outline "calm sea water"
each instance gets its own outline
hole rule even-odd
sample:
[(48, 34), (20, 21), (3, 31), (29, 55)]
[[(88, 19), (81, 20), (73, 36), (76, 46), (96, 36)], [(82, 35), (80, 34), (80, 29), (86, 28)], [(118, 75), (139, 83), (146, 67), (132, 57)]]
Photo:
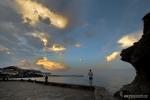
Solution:
[[(113, 93), (120, 89), (122, 86), (131, 82), (132, 82), (135, 76), (135, 74), (134, 70), (130, 69), (126, 69), (121, 70), (111, 70), (103, 71), (100, 73), (94, 73), (94, 77), (93, 84), (95, 86), (100, 86), (104, 87), (108, 90), (109, 90), (110, 93)], [(49, 77), (48, 80), (49, 82), (53, 82), (64, 83), (74, 84), (89, 85), (88, 75), (87, 77), (86, 73), (84, 77)], [(44, 81), (45, 78), (43, 77), (39, 77), (37, 78), (31, 78), (30, 79), (40, 81)], [(25, 79), (29, 79), (29, 78), (27, 78)]]

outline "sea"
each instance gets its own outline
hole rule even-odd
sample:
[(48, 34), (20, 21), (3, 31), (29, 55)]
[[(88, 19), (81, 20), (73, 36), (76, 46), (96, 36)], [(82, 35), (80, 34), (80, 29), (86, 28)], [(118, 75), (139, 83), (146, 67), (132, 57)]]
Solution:
[[(134, 80), (136, 73), (135, 75), (135, 70), (131, 69), (117, 69), (115, 70), (107, 70), (102, 72), (96, 73), (94, 73), (94, 78), (92, 84), (94, 86), (99, 86), (104, 87), (112, 94), (119, 90), (122, 86), (130, 83)], [(88, 75), (86, 74), (84, 75), (82, 76), (84, 77), (76, 76), (58, 76), (60, 77), (56, 76), (49, 76), (48, 79), (49, 82), (53, 82), (62, 83), (73, 84), (86, 85), (90, 85), (89, 78), (88, 80)], [(32, 78), (22, 78), (26, 80), (28, 80), (29, 79), (39, 81), (45, 81), (45, 77), (36, 77)]]

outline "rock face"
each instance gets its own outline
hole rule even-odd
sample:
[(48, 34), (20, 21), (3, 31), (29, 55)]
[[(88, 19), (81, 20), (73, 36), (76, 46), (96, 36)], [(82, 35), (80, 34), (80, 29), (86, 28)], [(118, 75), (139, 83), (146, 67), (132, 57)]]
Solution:
[[(138, 42), (134, 43), (134, 45), (128, 48), (123, 50), (121, 53), (121, 58), (122, 56), (121, 60), (122, 60), (131, 64), (132, 64), (136, 71), (136, 76), (133, 82), (129, 84), (124, 86), (121, 90), (122, 91), (126, 91), (127, 94), (150, 94), (150, 13), (149, 13), (143, 17), (144, 27), (143, 31), (143, 35), (141, 39)], [(114, 95), (116, 95), (118, 96), (119, 94), (119, 92)]]

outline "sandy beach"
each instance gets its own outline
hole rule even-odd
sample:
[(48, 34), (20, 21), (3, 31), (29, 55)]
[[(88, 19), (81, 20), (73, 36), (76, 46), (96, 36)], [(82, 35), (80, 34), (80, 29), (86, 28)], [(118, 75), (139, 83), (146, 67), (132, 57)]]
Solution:
[(42, 84), (33, 83), (27, 82), (11, 81), (9, 82), (0, 82), (0, 100), (94, 100), (94, 95), (92, 91), (84, 90), (75, 89), (59, 87), (46, 85)]

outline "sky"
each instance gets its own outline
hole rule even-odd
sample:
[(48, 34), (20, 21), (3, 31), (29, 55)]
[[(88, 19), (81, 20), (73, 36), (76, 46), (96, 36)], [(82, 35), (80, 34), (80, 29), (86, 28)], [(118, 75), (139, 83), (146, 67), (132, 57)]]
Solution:
[(110, 0), (0, 0), (0, 69), (7, 66), (14, 65), (23, 68), (27, 68), (36, 69), (44, 71), (57, 72), (67, 72), (71, 71), (76, 72), (81, 71), (84, 69), (88, 70), (90, 68), (95, 69), (121, 69), (132, 68), (130, 64), (121, 61), (119, 55), (122, 49), (132, 46), (134, 42), (138, 41), (142, 35), (142, 31), (143, 27), (142, 17), (150, 11), (150, 0), (114, 0), (111, 3)]

